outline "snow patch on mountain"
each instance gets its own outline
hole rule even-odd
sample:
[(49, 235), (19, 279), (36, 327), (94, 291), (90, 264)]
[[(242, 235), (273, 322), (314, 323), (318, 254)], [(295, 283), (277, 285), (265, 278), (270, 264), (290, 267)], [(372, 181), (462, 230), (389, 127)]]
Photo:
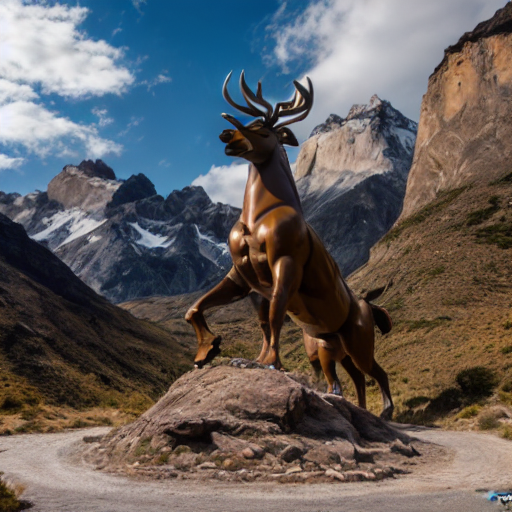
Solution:
[(142, 228), (137, 222), (133, 223), (127, 223), (140, 234), (140, 238), (134, 241), (137, 244), (150, 249), (163, 248), (168, 248), (175, 242), (174, 238), (169, 240), (169, 236), (156, 235), (147, 230)]
[[(60, 231), (60, 239), (58, 244), (54, 244), (53, 250), (55, 250), (63, 246), (80, 237), (87, 235), (105, 223), (107, 219), (97, 220), (90, 217), (91, 216), (79, 208), (73, 208), (70, 210), (59, 211), (52, 216), (43, 218), (42, 223), (48, 227), (44, 230), (31, 235), (32, 239), (39, 242), (51, 239), (56, 232)], [(66, 232), (67, 236), (62, 240), (62, 232)]]

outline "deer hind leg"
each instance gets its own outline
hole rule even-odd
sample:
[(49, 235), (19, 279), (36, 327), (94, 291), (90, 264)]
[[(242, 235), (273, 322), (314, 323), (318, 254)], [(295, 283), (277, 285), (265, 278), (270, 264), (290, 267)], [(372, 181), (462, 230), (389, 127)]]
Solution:
[(239, 300), (245, 297), (250, 291), (233, 267), (225, 278), (190, 307), (185, 316), (185, 320), (193, 326), (198, 340), (198, 350), (195, 359), (195, 366), (200, 368), (211, 360), (220, 353), (220, 347), (221, 337), (214, 334), (210, 330), (204, 317), (204, 312), (213, 307), (228, 304)]
[(342, 359), (341, 363), (343, 367), (347, 372), (353, 381), (355, 386), (358, 399), (358, 403), (359, 407), (366, 409), (366, 392), (365, 379), (364, 375), (355, 365), (350, 357), (351, 356), (347, 356)]
[(368, 373), (371, 377), (375, 379), (379, 385), (381, 391), (383, 402), (383, 410), (380, 415), (381, 418), (387, 420), (391, 420), (394, 408), (394, 407), (389, 386), (389, 382), (387, 374), (374, 359), (373, 362), (372, 367)]
[(342, 387), (336, 372), (336, 368), (335, 364), (338, 356), (336, 348), (338, 339), (336, 335), (329, 336), (324, 339), (316, 338), (303, 331), (303, 336), (305, 349), (311, 364), (318, 378), (322, 371), (328, 384), (327, 392), (342, 396)]

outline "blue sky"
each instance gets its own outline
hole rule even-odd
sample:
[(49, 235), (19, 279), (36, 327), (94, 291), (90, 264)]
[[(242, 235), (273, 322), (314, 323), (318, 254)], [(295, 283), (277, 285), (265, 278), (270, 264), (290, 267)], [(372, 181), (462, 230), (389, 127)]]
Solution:
[[(353, 103), (366, 103), (374, 92), (416, 121), (430, 74), (443, 57), (443, 49), (505, 4), (504, 0), (395, 0), (217, 0), (164, 1), (160, 0), (94, 0), (68, 1), (0, 0), (0, 191), (26, 193), (37, 189), (43, 190), (64, 165), (101, 157), (122, 178), (141, 172), (148, 176), (162, 196), (192, 183), (202, 184), (214, 199), (239, 204), (247, 166), (225, 156), (218, 135), (228, 124), (219, 115), (225, 111), (234, 113), (222, 98), (220, 87), (231, 69), (237, 78), (243, 68), (250, 86), (262, 79), (264, 96), (275, 102), (287, 99), (293, 94), (292, 80), (311, 76), (315, 89), (315, 105), (309, 119), (291, 127), (301, 141), (332, 112), (345, 116)], [(232, 81), (232, 95), (241, 102), (236, 79)], [(292, 150), (289, 157), (293, 161), (298, 153)]]

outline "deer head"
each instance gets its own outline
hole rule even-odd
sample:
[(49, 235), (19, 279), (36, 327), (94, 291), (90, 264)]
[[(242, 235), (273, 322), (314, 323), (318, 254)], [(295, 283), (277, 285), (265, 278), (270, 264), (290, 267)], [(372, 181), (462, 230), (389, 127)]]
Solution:
[(240, 89), (248, 107), (246, 107), (235, 103), (230, 96), (227, 88), (232, 72), (227, 77), (224, 83), (222, 92), (225, 99), (234, 108), (247, 115), (258, 118), (244, 125), (234, 117), (225, 113), (221, 114), (225, 119), (235, 126), (236, 130), (224, 130), (220, 136), (221, 141), (227, 144), (225, 150), (226, 155), (230, 156), (241, 157), (255, 164), (263, 163), (269, 158), (278, 143), (293, 146), (299, 146), (298, 141), (287, 125), (304, 119), (310, 112), (313, 102), (313, 87), (311, 81), (307, 76), (308, 89), (297, 81), (293, 82), (296, 89), (294, 97), (290, 101), (277, 103), (274, 107), (262, 97), (261, 82), (258, 82), (256, 95), (247, 87), (243, 70), (240, 77)]

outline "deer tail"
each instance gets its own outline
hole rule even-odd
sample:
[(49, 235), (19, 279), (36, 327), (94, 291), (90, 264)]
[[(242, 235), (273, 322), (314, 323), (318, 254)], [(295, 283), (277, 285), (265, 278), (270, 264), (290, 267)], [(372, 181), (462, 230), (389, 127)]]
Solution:
[(372, 310), (374, 321), (377, 326), (382, 334), (386, 334), (390, 332), (392, 328), (393, 323), (388, 311), (384, 308), (373, 304), (369, 304)]

